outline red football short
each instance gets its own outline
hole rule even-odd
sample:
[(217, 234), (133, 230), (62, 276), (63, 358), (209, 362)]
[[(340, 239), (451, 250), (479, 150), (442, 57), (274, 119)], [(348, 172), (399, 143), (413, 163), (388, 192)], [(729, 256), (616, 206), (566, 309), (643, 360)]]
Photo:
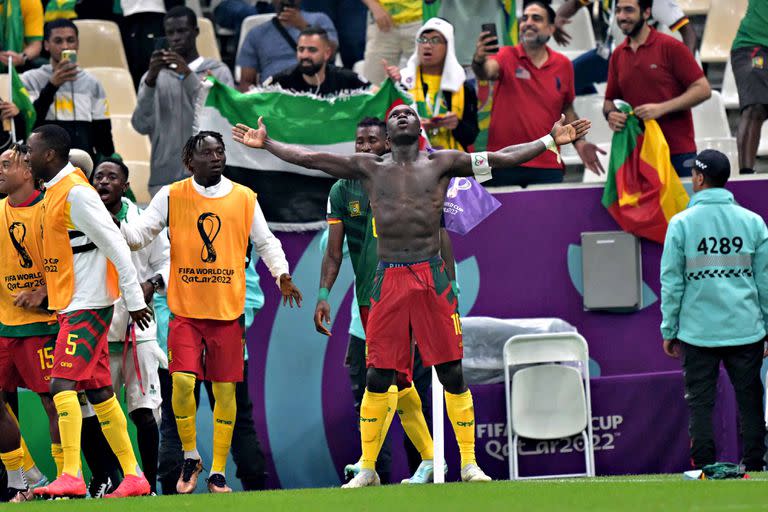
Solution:
[(243, 381), (244, 363), (244, 317), (229, 321), (195, 319), (175, 316), (170, 321), (169, 327), (168, 344), (169, 371), (194, 373), (199, 380), (206, 380), (214, 382), (239, 382)]
[(16, 337), (0, 337), (0, 389), (12, 391), (17, 387), (23, 387), (38, 393), (48, 393), (50, 389), (51, 370), (53, 366), (56, 335), (46, 335), (44, 336)]
[(368, 366), (383, 369), (393, 369), (411, 378), (413, 362), (410, 339), (415, 339), (425, 367), (462, 359), (463, 349), (460, 318), (458, 312), (458, 301), (453, 293), (444, 263), (438, 256), (427, 261), (413, 264), (391, 263), (381, 263), (377, 272), (371, 299), (370, 313), (367, 321), (366, 336), (368, 351)]
[(367, 325), (370, 312), (370, 306), (359, 306), (359, 311), (361, 323), (363, 327), (363, 331), (367, 333)]
[(112, 384), (111, 379), (108, 343), (108, 334), (113, 312), (113, 305), (105, 308), (82, 310), (59, 314), (58, 319), (60, 328), (54, 353), (54, 366), (51, 372), (51, 377), (76, 381), (78, 390), (98, 389)]

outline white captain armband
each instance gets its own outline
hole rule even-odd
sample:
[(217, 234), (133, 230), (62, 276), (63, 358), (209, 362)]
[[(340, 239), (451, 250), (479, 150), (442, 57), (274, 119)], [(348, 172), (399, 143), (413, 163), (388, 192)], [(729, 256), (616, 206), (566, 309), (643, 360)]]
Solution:
[(487, 152), (475, 152), (470, 154), (471, 164), (474, 176), (477, 182), (480, 183), (492, 179), (491, 168)]
[(558, 147), (553, 137), (549, 134), (548, 134), (536, 140), (544, 143), (546, 149), (553, 152), (557, 157), (557, 162), (561, 164), (561, 157), (559, 152)]

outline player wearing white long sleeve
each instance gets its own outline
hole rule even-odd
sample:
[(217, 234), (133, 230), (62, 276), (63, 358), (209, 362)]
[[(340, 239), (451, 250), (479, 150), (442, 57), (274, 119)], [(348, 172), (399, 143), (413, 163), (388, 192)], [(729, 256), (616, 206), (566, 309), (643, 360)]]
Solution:
[(168, 305), (174, 316), (170, 323), (168, 342), (169, 368), (173, 381), (172, 403), (185, 460), (177, 485), (178, 493), (190, 493), (195, 490), (202, 463), (196, 444), (194, 387), (196, 379), (211, 380), (216, 404), (213, 413), (213, 458), (208, 485), (210, 493), (231, 492), (224, 475), (236, 414), (235, 383), (242, 381), (244, 332), (242, 318), (245, 300), (245, 264), (250, 241), (277, 281), (285, 303), (301, 302), (301, 293), (292, 283), (281, 242), (269, 231), (254, 192), (221, 176), (227, 159), (221, 134), (204, 131), (190, 138), (184, 148), (182, 158), (192, 177), (162, 188), (136, 223), (121, 223), (121, 230), (132, 250), (148, 245), (167, 225), (171, 246), (171, 267), (167, 289)]
[[(136, 427), (136, 438), (144, 472), (152, 491), (156, 493), (156, 484), (158, 467), (159, 437), (158, 421), (160, 417), (161, 396), (158, 369), (161, 365), (167, 369), (167, 359), (157, 340), (157, 326), (153, 320), (147, 329), (137, 328), (130, 320), (125, 300), (121, 297), (114, 305), (114, 313), (108, 335), (112, 384), (118, 395), (124, 387), (128, 414)], [(120, 221), (128, 223), (136, 222), (143, 213), (137, 205), (124, 196), (129, 186), (129, 169), (122, 161), (110, 158), (101, 161), (94, 171), (92, 183), (108, 211)], [(156, 290), (164, 295), (170, 266), (170, 245), (167, 236), (158, 236), (147, 247), (131, 253), (131, 258), (136, 269), (145, 300), (149, 305)]]
[(75, 388), (85, 389), (89, 400), (93, 405), (105, 436), (121, 465), (126, 478), (109, 498), (149, 494), (150, 488), (139, 467), (128, 436), (126, 419), (116, 399), (111, 385), (107, 333), (118, 291), (124, 295), (132, 320), (144, 328), (152, 317), (145, 303), (130, 256), (130, 251), (111, 219), (99, 196), (79, 169), (74, 168), (68, 161), (71, 140), (65, 130), (55, 125), (43, 125), (35, 130), (28, 140), (30, 165), (34, 176), (44, 181), (46, 190), (41, 230), (42, 236), (43, 266), (48, 295), (48, 307), (58, 312), (60, 328), (54, 351), (54, 366), (51, 373), (51, 391), (59, 416), (59, 426), (64, 457), (62, 475), (50, 485), (35, 490), (36, 495), (55, 497), (85, 497), (86, 489), (80, 467), (80, 443), (82, 416)]

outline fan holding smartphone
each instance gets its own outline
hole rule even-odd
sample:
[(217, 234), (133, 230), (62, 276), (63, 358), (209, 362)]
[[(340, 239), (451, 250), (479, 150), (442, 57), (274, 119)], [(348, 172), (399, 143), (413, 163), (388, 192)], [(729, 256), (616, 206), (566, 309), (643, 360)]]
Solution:
[(154, 48), (147, 71), (141, 78), (137, 98), (137, 105), (131, 118), (131, 124), (138, 133), (149, 136), (152, 148), (150, 166), (149, 191), (152, 195), (163, 186), (185, 178), (185, 170), (179, 159), (184, 144), (193, 133), (194, 107), (202, 86), (202, 80), (211, 74), (224, 85), (235, 86), (231, 72), (221, 61), (201, 57), (197, 49), (198, 19), (194, 12), (186, 6), (177, 6), (168, 10), (163, 21), (164, 37), (155, 37)]
[[(527, 2), (519, 21), (519, 45), (500, 47), (494, 24), (484, 24), (478, 38), (472, 64), (473, 71), (478, 79), (495, 81), (492, 112), (488, 136), (488, 150), (492, 151), (528, 140), (532, 134), (546, 133), (550, 126), (564, 115), (567, 124), (579, 118), (573, 107), (575, 95), (573, 66), (567, 57), (549, 48), (547, 43), (556, 30), (555, 13), (546, 0), (532, 0)], [(526, 185), (537, 183), (555, 183), (563, 181), (565, 168), (559, 153), (548, 151), (514, 169), (494, 169), (494, 178), (486, 186)], [(574, 146), (586, 168), (598, 175), (605, 172), (597, 154), (606, 152), (593, 144), (583, 139), (574, 142)]]
[(440, 18), (430, 18), (416, 33), (416, 49), (402, 70), (383, 61), (386, 73), (392, 79), (400, 82), (409, 90), (415, 101), (415, 106), (431, 144), (434, 148), (466, 150), (473, 144), (479, 131), (477, 119), (476, 94), (473, 87), (466, 80), (466, 74), (455, 55), (454, 38), (454, 27), (448, 22)]
[(97, 155), (109, 156), (115, 153), (105, 91), (98, 79), (78, 65), (79, 55), (79, 31), (72, 21), (65, 19), (58, 19), (45, 24), (43, 45), (50, 56), (49, 63), (39, 68), (27, 71), (20, 76), (33, 101), (37, 113), (36, 126), (51, 123), (56, 124), (67, 131), (71, 139), (72, 147), (85, 151), (93, 158)]

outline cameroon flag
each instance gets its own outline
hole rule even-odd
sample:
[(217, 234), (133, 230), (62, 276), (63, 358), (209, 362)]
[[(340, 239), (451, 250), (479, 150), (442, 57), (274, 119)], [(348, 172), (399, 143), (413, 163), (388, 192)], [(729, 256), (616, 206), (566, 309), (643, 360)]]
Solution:
[(671, 163), (668, 145), (657, 122), (653, 120), (643, 122), (634, 115), (629, 104), (618, 107), (629, 114), (624, 130), (613, 134), (607, 179), (602, 198), (602, 203), (624, 231), (658, 242), (663, 244), (669, 220), (676, 214), (685, 209), (689, 201), (689, 197)]

